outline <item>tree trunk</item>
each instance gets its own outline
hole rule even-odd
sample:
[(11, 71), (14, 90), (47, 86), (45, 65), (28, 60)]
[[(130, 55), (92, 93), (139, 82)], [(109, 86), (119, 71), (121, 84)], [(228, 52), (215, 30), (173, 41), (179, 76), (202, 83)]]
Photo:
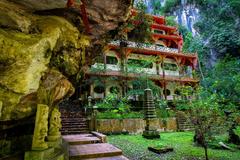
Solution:
[(208, 158), (207, 146), (204, 146), (205, 156), (206, 160), (210, 160)]

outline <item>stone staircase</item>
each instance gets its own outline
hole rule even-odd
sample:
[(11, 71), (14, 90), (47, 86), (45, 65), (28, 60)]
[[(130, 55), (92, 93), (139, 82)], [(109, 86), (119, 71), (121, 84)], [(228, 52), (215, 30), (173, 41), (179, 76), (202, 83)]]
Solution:
[(190, 131), (194, 130), (194, 127), (192, 123), (191, 123), (187, 117), (187, 116), (184, 112), (178, 111), (177, 114), (177, 121), (178, 131)]
[(96, 132), (92, 132), (88, 134), (68, 135), (63, 136), (63, 138), (69, 145), (69, 159), (72, 160), (80, 160), (78, 159), (85, 160), (128, 160), (127, 158), (122, 155), (122, 151), (116, 147), (106, 142), (106, 136), (102, 134)]
[(79, 111), (71, 111), (61, 110), (61, 116), (62, 126), (61, 131), (62, 135), (80, 134), (85, 133), (89, 133), (89, 122), (83, 112)]

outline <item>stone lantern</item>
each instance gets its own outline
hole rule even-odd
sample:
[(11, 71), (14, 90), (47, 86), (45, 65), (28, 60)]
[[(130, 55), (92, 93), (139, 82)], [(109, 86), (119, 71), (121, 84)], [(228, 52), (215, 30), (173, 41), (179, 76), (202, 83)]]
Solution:
[(157, 129), (159, 125), (159, 121), (156, 117), (155, 104), (154, 105), (152, 90), (150, 89), (145, 89), (144, 92), (144, 118), (146, 122), (145, 131), (144, 129), (143, 134), (142, 136), (148, 139), (160, 138), (160, 134), (158, 130), (157, 132)]

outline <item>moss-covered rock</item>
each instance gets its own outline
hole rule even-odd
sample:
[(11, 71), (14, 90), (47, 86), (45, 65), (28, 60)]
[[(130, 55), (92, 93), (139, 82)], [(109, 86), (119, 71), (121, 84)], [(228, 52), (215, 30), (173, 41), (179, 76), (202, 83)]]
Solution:
[[(53, 54), (53, 52), (56, 54), (61, 52), (62, 48), (72, 48), (75, 50), (79, 50), (83, 51), (84, 49), (89, 43), (87, 38), (79, 33), (78, 29), (65, 19), (60, 17), (50, 16), (38, 16), (28, 13), (31, 26), (31, 34), (29, 33), (18, 31), (13, 27), (5, 28), (0, 28), (0, 99), (3, 103), (1, 120), (18, 119), (33, 114), (34, 112), (36, 97), (41, 78), (48, 69), (48, 65)], [(5, 21), (11, 21), (11, 17), (12, 11), (3, 9), (0, 6), (0, 15), (4, 10), (6, 15)], [(17, 9), (15, 14), (21, 15), (22, 11), (17, 5), (14, 7), (12, 3), (4, 2)], [(75, 66), (74, 62), (66, 60), (69, 66)], [(14, 17), (15, 22), (21, 21), (21, 17)], [(68, 90), (70, 88), (68, 84)]]

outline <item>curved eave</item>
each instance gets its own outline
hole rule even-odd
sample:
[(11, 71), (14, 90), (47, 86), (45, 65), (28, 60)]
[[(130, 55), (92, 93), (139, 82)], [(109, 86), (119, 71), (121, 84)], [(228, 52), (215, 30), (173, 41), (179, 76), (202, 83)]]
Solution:
[(151, 28), (156, 29), (168, 31), (177, 31), (177, 28), (175, 27), (163, 25), (156, 24), (152, 24), (151, 27)]
[(165, 24), (165, 17), (164, 16), (160, 16), (148, 15), (151, 16), (156, 23), (161, 24)]
[(184, 39), (180, 36), (170, 35), (166, 35), (153, 33), (152, 36), (154, 38), (161, 39), (159, 38), (170, 40), (176, 40), (179, 41)]

